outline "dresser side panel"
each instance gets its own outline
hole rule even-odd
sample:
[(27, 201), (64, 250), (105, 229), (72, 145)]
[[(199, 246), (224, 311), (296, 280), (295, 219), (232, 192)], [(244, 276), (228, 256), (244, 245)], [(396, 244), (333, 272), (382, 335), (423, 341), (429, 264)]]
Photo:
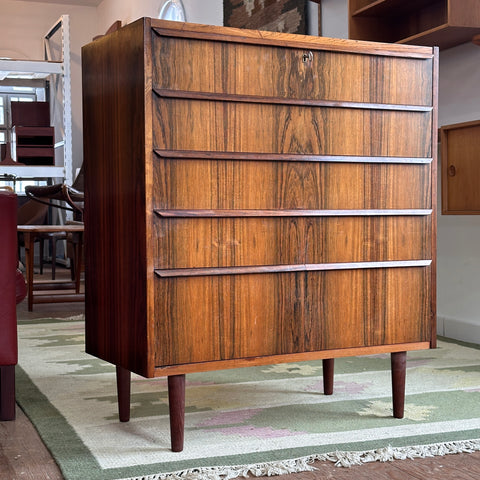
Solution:
[(86, 349), (88, 353), (141, 374), (147, 374), (147, 280), (145, 166), (145, 84), (144, 21), (138, 21), (115, 33), (95, 41), (82, 48), (84, 136), (85, 196), (86, 306)]

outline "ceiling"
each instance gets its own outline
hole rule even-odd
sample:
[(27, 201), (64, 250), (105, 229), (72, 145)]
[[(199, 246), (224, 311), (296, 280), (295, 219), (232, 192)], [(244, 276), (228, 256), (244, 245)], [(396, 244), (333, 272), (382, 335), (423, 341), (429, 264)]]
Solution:
[(24, 1), (35, 2), (48, 3), (65, 4), (81, 6), (97, 6), (103, 1), (101, 0), (13, 0), (16, 1)]

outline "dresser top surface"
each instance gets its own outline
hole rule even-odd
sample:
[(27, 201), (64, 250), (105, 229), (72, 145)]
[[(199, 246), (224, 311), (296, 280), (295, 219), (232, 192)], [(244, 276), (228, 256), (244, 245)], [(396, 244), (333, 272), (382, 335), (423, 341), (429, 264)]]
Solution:
[(137, 20), (144, 21), (152, 27), (159, 34), (170, 36), (198, 38), (207, 38), (221, 41), (249, 43), (324, 50), (333, 50), (354, 53), (361, 53), (373, 55), (380, 55), (429, 58), (433, 55), (435, 49), (431, 47), (396, 44), (333, 38), (310, 35), (289, 34), (285, 33), (245, 29), (189, 23), (168, 21), (148, 18)]

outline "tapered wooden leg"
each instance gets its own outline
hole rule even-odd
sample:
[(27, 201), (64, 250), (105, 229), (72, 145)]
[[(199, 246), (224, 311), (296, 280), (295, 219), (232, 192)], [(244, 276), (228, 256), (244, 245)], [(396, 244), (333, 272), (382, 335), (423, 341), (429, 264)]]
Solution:
[(9, 421), (15, 419), (15, 365), (0, 366), (0, 421)]
[(34, 234), (29, 232), (24, 232), (25, 258), (26, 279), (27, 287), (28, 311), (31, 312), (33, 308), (33, 289), (34, 259)]
[(52, 235), (51, 240), (51, 247), (52, 253), (51, 268), (52, 280), (55, 280), (56, 274), (56, 240), (55, 235)]
[(329, 395), (333, 394), (334, 376), (334, 359), (324, 359), (322, 363), (323, 363), (323, 374), (324, 394)]
[(406, 371), (406, 352), (395, 352), (391, 354), (392, 385), (393, 409), (393, 414), (395, 418), (404, 418), (405, 389)]
[(80, 293), (81, 278), (82, 256), (83, 248), (82, 250), (83, 240), (83, 235), (81, 231), (75, 236), (76, 241), (74, 244), (74, 257), (73, 261), (75, 264), (75, 285), (76, 285), (75, 289), (76, 293)]
[(131, 375), (130, 371), (120, 366), (116, 366), (117, 392), (119, 415), (119, 420), (122, 422), (128, 422), (130, 418), (130, 397)]
[(40, 275), (43, 275), (43, 271), (44, 255), (44, 240), (45, 239), (41, 238), (39, 243), (40, 245), (39, 257)]
[(184, 440), (184, 429), (185, 407), (185, 375), (168, 376), (168, 386), (169, 406), (171, 441), (171, 448), (173, 452), (179, 452), (183, 450)]

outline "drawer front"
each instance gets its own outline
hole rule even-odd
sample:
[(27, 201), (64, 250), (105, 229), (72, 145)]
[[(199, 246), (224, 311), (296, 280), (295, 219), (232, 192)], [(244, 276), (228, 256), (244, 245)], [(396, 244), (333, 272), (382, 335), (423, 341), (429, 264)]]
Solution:
[(431, 231), (431, 215), (416, 216), (364, 217), (360, 216), (338, 217), (292, 217), (284, 218), (272, 217), (250, 218), (156, 218), (154, 232), (155, 241), (154, 260), (154, 269), (181, 269), (214, 267), (315, 264), (353, 262), (375, 262), (431, 259), (431, 243), (425, 241)]
[(394, 164), (292, 161), (236, 161), (234, 153), (230, 160), (190, 159), (154, 158), (153, 165), (154, 172), (153, 201), (154, 207), (161, 210), (176, 209), (312, 209), (316, 210), (343, 209), (431, 209), (431, 164)]
[(153, 117), (153, 148), (170, 150), (238, 152), (286, 153), (340, 155), (415, 157), (431, 157), (431, 112), (413, 112), (348, 108), (312, 107), (256, 103), (226, 102), (187, 99), (155, 98)]
[[(164, 37), (153, 34), (152, 54), (154, 88), (232, 95), (252, 95), (268, 97), (297, 99), (416, 105), (432, 105), (431, 59), (405, 58), (327, 51), (232, 43), (195, 39), (184, 39)], [(379, 80), (383, 88), (372, 88)], [(412, 88), (414, 84), (422, 87)]]
[(156, 278), (155, 293), (156, 366), (162, 366), (344, 348), (427, 341), (430, 337), (430, 267), (402, 268), (266, 274), (215, 276), (203, 276), (188, 278)]

